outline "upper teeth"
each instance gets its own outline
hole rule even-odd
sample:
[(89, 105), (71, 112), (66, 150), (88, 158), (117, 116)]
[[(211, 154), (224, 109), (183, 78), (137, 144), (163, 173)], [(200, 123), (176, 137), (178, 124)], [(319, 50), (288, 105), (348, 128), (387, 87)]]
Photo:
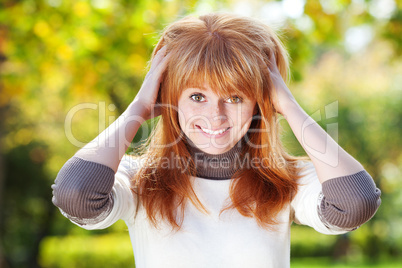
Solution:
[(230, 128), (228, 128), (214, 131), (207, 129), (206, 129), (202, 127), (199, 128), (203, 129), (201, 130), (209, 134), (216, 135), (221, 134), (227, 130)]

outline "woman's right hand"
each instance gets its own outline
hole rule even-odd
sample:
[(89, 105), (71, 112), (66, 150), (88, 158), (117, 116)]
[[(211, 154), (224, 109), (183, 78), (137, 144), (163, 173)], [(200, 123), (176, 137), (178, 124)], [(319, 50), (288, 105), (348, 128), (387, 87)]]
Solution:
[(111, 125), (90, 142), (78, 151), (75, 155), (83, 159), (105, 165), (111, 168), (116, 172), (120, 161), (144, 120), (147, 120), (159, 115), (160, 111), (155, 108), (161, 81), (169, 59), (169, 55), (166, 55), (166, 46), (159, 50), (153, 59), (150, 70), (146, 76), (139, 92), (133, 101), (121, 116), (114, 121)]
[(161, 113), (160, 107), (158, 107), (156, 103), (158, 95), (160, 89), (160, 85), (163, 77), (162, 76), (167, 66), (169, 59), (169, 54), (166, 54), (167, 46), (164, 46), (157, 52), (153, 60), (152, 59), (151, 67), (144, 80), (140, 90), (136, 96), (134, 100), (135, 105), (141, 105), (144, 110), (144, 119), (147, 120), (160, 115)]

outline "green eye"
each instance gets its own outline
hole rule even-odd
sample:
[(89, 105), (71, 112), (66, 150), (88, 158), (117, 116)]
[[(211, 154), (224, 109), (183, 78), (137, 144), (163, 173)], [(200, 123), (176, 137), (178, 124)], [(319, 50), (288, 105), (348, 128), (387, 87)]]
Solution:
[(239, 103), (243, 100), (239, 97), (237, 96), (232, 96), (228, 98), (227, 101), (227, 102), (232, 103)]
[(205, 100), (204, 96), (203, 96), (200, 94), (194, 94), (190, 96), (191, 99), (197, 102), (201, 102)]

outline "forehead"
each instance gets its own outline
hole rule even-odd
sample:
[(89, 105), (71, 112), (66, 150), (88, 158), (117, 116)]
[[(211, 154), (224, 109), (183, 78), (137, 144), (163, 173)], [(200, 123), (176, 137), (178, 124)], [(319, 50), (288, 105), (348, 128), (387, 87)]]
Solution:
[(184, 48), (175, 50), (176, 56), (169, 62), (168, 71), (169, 78), (166, 80), (171, 82), (171, 89), (176, 97), (189, 88), (196, 88), (200, 90), (211, 91), (216, 95), (226, 98), (235, 95), (243, 98), (247, 97), (251, 99), (256, 97), (256, 92), (259, 85), (256, 81), (259, 76), (259, 69), (258, 65), (251, 62), (250, 55), (242, 55), (245, 53), (236, 53), (227, 47), (218, 49), (212, 44), (208, 44), (202, 49)]

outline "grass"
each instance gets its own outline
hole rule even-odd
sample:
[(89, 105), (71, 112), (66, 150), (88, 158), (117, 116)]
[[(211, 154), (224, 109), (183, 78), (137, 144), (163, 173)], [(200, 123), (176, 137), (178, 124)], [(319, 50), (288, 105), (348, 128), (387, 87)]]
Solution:
[(388, 260), (380, 261), (376, 263), (352, 262), (354, 261), (346, 262), (335, 262), (328, 258), (295, 258), (291, 260), (291, 268), (322, 268), (326, 267), (341, 268), (395, 268), (402, 268), (402, 259), (396, 260)]

